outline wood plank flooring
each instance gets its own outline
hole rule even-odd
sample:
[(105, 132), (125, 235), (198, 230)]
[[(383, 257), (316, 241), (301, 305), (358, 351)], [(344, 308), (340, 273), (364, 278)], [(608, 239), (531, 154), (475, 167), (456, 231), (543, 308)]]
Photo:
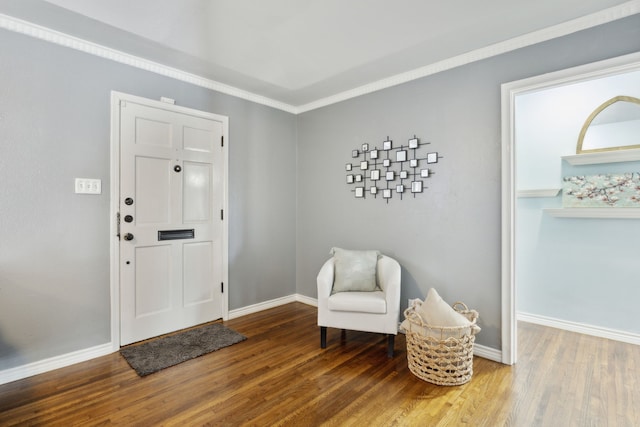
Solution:
[(224, 323), (247, 336), (249, 340), (142, 378), (138, 377), (118, 353), (0, 386), (0, 426), (37, 425), (74, 426), (78, 425), (179, 426), (465, 426), (640, 426), (640, 347), (524, 323), (519, 324), (519, 362), (513, 366), (507, 366), (478, 357), (474, 358), (474, 376), (470, 383), (455, 387), (436, 386), (415, 378), (407, 368), (404, 334), (396, 338), (396, 357), (386, 358), (386, 340), (380, 335), (349, 331), (343, 336), (340, 331), (329, 329), (327, 350), (320, 350), (315, 307), (293, 303)]

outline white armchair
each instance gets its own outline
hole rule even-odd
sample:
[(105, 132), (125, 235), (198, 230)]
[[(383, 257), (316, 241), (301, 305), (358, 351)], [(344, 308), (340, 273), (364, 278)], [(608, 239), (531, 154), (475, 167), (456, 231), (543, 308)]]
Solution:
[(376, 272), (376, 279), (381, 290), (370, 292), (357, 291), (332, 293), (334, 281), (334, 273), (335, 257), (325, 262), (317, 277), (318, 305), (318, 323), (321, 333), (321, 348), (326, 348), (326, 339), (327, 327), (387, 334), (388, 338), (387, 356), (393, 358), (395, 337), (398, 331), (400, 309), (401, 269), (397, 261), (387, 256), (382, 255), (377, 259)]

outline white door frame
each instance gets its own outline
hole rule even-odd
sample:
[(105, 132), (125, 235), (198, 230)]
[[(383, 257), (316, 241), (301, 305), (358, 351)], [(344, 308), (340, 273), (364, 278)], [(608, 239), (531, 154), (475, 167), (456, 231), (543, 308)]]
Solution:
[(502, 362), (510, 365), (516, 363), (517, 353), (516, 285), (515, 281), (516, 247), (515, 223), (517, 214), (515, 206), (516, 198), (516, 172), (517, 166), (515, 162), (515, 100), (516, 96), (527, 93), (593, 79), (638, 68), (640, 53), (634, 53), (615, 58), (503, 84), (502, 89), (502, 237), (501, 241), (502, 251), (502, 270), (501, 274), (502, 310), (501, 316)]
[(120, 274), (119, 263), (120, 255), (117, 225), (117, 213), (119, 208), (120, 188), (120, 101), (127, 101), (140, 103), (176, 112), (214, 119), (223, 123), (224, 144), (222, 157), (223, 167), (223, 183), (222, 206), (224, 213), (224, 218), (222, 226), (222, 278), (224, 285), (224, 291), (222, 295), (222, 310), (223, 320), (228, 320), (228, 297), (229, 293), (228, 266), (228, 167), (229, 121), (228, 117), (201, 111), (114, 91), (111, 91), (111, 100), (110, 171), (110, 287), (111, 317), (111, 343), (113, 352), (120, 350)]

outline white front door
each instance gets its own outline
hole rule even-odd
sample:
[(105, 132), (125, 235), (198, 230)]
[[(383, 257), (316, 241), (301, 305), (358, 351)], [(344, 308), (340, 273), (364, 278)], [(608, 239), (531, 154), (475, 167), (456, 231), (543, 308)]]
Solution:
[(120, 345), (128, 344), (223, 317), (223, 219), (222, 215), (225, 172), (223, 161), (223, 133), (226, 128), (225, 118), (169, 105), (135, 98), (120, 101), (120, 192), (119, 208), (120, 220)]

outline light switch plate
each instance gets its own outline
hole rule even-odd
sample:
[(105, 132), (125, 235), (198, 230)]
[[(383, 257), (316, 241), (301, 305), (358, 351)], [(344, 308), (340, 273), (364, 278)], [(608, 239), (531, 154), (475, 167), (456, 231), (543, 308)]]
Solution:
[(80, 194), (101, 194), (101, 179), (75, 178), (75, 193)]

